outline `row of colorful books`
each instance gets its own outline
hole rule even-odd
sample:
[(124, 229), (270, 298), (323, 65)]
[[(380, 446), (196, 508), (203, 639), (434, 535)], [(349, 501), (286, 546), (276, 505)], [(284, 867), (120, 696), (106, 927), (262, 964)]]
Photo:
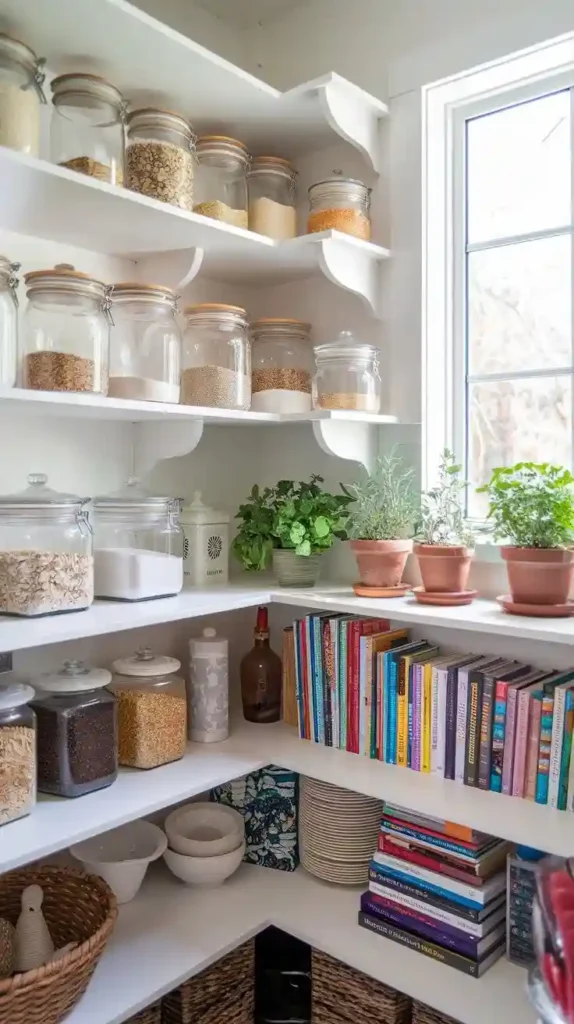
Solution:
[(293, 628), (296, 697), (299, 735), (303, 738), (424, 773), (431, 773), (475, 787), (533, 800), (561, 810), (574, 809), (574, 759), (571, 754), (574, 719), (574, 669), (555, 673), (503, 658), (470, 654), (445, 656), (431, 642), (410, 640), (407, 629), (390, 630), (388, 620), (318, 613), (296, 621)]
[(510, 846), (497, 838), (441, 820), (414, 813), (385, 802), (378, 841), (369, 872), (369, 889), (362, 894), (358, 921), (361, 926), (474, 977), (480, 977), (504, 953), (506, 946), (506, 880), (505, 863)]

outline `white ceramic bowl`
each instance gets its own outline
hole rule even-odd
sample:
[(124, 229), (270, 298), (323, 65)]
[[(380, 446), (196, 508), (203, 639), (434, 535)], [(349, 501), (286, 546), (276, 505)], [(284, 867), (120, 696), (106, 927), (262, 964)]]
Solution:
[(165, 820), (164, 827), (168, 837), (170, 848), (177, 853), (193, 857), (213, 857), (229, 853), (237, 849), (244, 840), (244, 821), (242, 815), (227, 806), (210, 802), (196, 802), (176, 809)]
[(138, 820), (130, 823), (71, 847), (70, 852), (76, 859), (82, 862), (86, 870), (96, 874), (103, 878), (113, 890), (120, 904), (126, 903), (133, 899), (141, 886), (149, 864), (163, 854), (167, 846), (167, 837), (161, 829), (153, 824), (144, 820)]
[(164, 859), (173, 874), (187, 884), (202, 886), (215, 886), (221, 884), (239, 868), (245, 852), (245, 844), (243, 840), (241, 844), (236, 850), (219, 856), (207, 857), (193, 857), (180, 854), (170, 849), (164, 850)]

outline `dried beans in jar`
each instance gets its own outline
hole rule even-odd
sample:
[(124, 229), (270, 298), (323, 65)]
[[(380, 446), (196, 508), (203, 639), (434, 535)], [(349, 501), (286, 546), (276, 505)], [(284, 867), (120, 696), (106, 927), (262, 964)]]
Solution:
[(367, 241), (371, 239), (370, 204), (371, 189), (356, 179), (347, 179), (334, 174), (331, 178), (318, 182), (309, 188), (309, 212), (307, 226), (308, 233), (336, 230)]
[(310, 342), (311, 325), (302, 321), (287, 319), (264, 318), (251, 323), (252, 345), (252, 410), (282, 413), (295, 413), (306, 412), (311, 409), (311, 383), (313, 367), (313, 360)]

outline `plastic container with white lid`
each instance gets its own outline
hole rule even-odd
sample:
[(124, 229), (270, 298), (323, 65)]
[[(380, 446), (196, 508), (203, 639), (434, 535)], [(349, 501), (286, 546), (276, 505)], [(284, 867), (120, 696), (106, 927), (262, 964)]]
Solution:
[(77, 797), (110, 786), (117, 778), (117, 718), (116, 699), (105, 689), (111, 680), (111, 673), (105, 669), (89, 666), (80, 661), (67, 660), (57, 672), (43, 674), (35, 679), (36, 696), (32, 704), (37, 717), (38, 787), (40, 791), (64, 797)]
[(36, 798), (36, 718), (30, 704), (34, 696), (34, 688), (19, 681), (12, 672), (0, 674), (0, 825), (28, 815), (34, 806)]
[(205, 743), (220, 742), (227, 739), (229, 732), (228, 709), (228, 639), (217, 635), (216, 628), (208, 627), (204, 629), (201, 637), (191, 639), (189, 643), (190, 655), (190, 673), (188, 693), (188, 735), (192, 741)]
[(214, 584), (224, 584), (228, 583), (229, 561), (229, 514), (217, 511), (203, 503), (200, 491), (196, 491), (190, 504), (181, 508), (180, 521), (184, 536), (184, 558), (183, 565), (184, 585), (191, 587), (210, 586)]
[(180, 661), (168, 656), (154, 655), (149, 648), (142, 648), (134, 655), (114, 661), (112, 666), (113, 674), (110, 690), (118, 698), (118, 730), (119, 764), (144, 769), (150, 769), (180, 759), (185, 751), (187, 727), (187, 709), (185, 680), (176, 674), (181, 667)]

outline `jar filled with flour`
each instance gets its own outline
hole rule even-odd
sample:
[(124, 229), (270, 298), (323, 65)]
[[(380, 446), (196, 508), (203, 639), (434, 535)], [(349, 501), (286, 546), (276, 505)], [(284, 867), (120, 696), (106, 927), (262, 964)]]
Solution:
[(228, 583), (229, 551), (229, 515), (223, 512), (218, 512), (204, 504), (200, 492), (195, 491), (191, 504), (182, 508), (180, 520), (184, 535), (184, 586), (189, 587), (203, 587)]
[(228, 736), (228, 638), (218, 636), (214, 628), (208, 627), (203, 630), (202, 637), (190, 640), (190, 674), (188, 690), (188, 736), (191, 741), (208, 743), (224, 741)]
[(39, 156), (40, 138), (40, 105), (46, 102), (42, 87), (45, 77), (42, 69), (45, 62), (41, 59), (25, 44), (5, 34), (0, 33), (0, 145), (34, 156)]
[(97, 597), (123, 601), (139, 601), (176, 595), (181, 591), (183, 583), (183, 536), (179, 522), (179, 499), (148, 494), (139, 484), (138, 479), (132, 478), (124, 488), (114, 494), (96, 497), (93, 501), (94, 561), (94, 589)]
[(248, 176), (249, 220), (249, 229), (278, 241), (294, 238), (297, 234), (296, 197), (296, 173), (289, 161), (273, 156), (259, 156), (254, 159)]
[(114, 284), (112, 294), (112, 324), (110, 344), (110, 361), (109, 396), (117, 398), (178, 404), (180, 397), (181, 332), (177, 321), (177, 296), (168, 287), (129, 283)]

